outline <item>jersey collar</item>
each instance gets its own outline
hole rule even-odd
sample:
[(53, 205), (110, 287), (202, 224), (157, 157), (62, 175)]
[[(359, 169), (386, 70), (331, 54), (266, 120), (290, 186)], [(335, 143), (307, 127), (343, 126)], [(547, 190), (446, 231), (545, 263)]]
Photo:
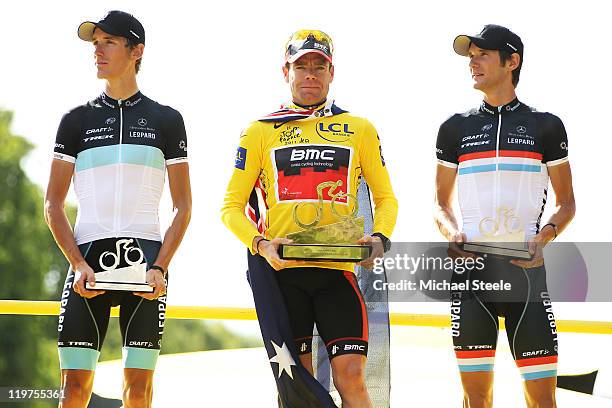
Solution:
[(485, 101), (482, 102), (479, 109), (481, 112), (493, 115), (503, 112), (514, 112), (523, 104), (516, 98), (507, 104), (498, 107), (491, 105)]
[(144, 95), (139, 91), (133, 95), (126, 99), (122, 100), (115, 100), (109, 96), (104, 92), (100, 95), (99, 100), (101, 104), (111, 108), (120, 108), (118, 107), (127, 108), (132, 107), (138, 105), (143, 99)]

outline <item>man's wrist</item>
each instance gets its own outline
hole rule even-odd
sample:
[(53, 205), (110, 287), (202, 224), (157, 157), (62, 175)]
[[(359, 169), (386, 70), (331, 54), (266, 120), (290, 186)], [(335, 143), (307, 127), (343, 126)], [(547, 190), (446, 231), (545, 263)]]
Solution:
[(541, 231), (543, 231), (548, 228), (545, 227), (551, 227), (547, 229), (550, 231), (548, 233), (551, 238), (549, 239), (552, 240), (556, 239), (558, 234), (558, 230), (556, 224), (550, 222), (546, 224), (541, 228)]
[(155, 264), (149, 267), (149, 269), (153, 270), (157, 270), (161, 272), (164, 277), (168, 276), (167, 275), (166, 269), (163, 267), (157, 264)]
[(374, 233), (370, 235), (373, 237), (379, 237), (383, 245), (384, 252), (388, 252), (390, 250), (391, 246), (391, 242), (384, 234), (377, 232)]

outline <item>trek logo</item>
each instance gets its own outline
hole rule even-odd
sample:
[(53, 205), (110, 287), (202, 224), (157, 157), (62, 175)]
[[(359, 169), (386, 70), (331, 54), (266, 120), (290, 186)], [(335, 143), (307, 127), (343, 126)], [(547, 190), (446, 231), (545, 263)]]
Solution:
[(89, 137), (84, 138), (83, 141), (86, 143), (92, 141), (99, 140), (112, 139), (114, 135), (110, 134), (106, 134), (108, 135), (100, 135)]
[(322, 121), (318, 123), (317, 122), (316, 131), (319, 136), (325, 140), (333, 142), (343, 142), (349, 139), (353, 134), (354, 136), (354, 131), (350, 130), (348, 123), (325, 123)]
[(290, 161), (315, 160), (323, 160), (334, 161), (334, 156), (335, 150), (328, 149), (324, 150), (312, 149), (294, 149), (291, 153)]
[(87, 135), (96, 133), (107, 132), (112, 132), (114, 128), (110, 127), (100, 127), (102, 128), (98, 128), (90, 129), (86, 130), (85, 134)]
[(237, 152), (235, 158), (235, 168), (242, 170), (245, 170), (247, 154), (247, 149), (242, 147), (238, 147)]
[(490, 135), (487, 133), (480, 133), (482, 134), (469, 135), (462, 138), (462, 143), (461, 148), (464, 148), (473, 146), (486, 145), (490, 143)]

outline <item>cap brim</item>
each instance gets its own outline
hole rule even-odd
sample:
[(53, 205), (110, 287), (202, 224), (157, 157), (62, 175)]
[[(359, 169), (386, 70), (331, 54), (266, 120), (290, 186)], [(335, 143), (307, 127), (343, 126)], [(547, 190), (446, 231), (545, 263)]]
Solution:
[(328, 61), (332, 64), (332, 58), (323, 52), (319, 50), (313, 49), (304, 49), (299, 51), (295, 54), (291, 56), (289, 56), (286, 60), (287, 63), (292, 63), (296, 61), (303, 56), (309, 53), (316, 53), (322, 56)]
[(493, 45), (489, 43), (483, 38), (475, 36), (460, 35), (455, 38), (453, 44), (453, 48), (455, 52), (459, 55), (464, 56), (469, 56), (469, 49), (471, 44), (473, 43), (480, 48), (489, 50), (496, 49)]
[(80, 24), (77, 31), (78, 37), (83, 40), (89, 42), (93, 41), (93, 35), (96, 28), (100, 28), (107, 33), (113, 35), (118, 35), (111, 27), (103, 23), (96, 23), (89, 21), (87, 21)]

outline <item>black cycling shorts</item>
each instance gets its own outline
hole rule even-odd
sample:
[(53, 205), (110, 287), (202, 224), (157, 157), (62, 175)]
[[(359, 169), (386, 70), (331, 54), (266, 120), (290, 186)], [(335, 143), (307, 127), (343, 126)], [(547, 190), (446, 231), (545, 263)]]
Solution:
[[(165, 319), (166, 301), (165, 295), (155, 300), (148, 300), (127, 291), (109, 291), (90, 299), (83, 298), (73, 290), (75, 274), (70, 268), (62, 292), (58, 331), (58, 343), (61, 369), (77, 369), (94, 370), (97, 362), (107, 329), (112, 306), (120, 305), (120, 326), (123, 343), (123, 359), (125, 368), (154, 369), (160, 350)], [(91, 268), (97, 272), (103, 271), (99, 265), (101, 255), (107, 251), (114, 253), (118, 251), (116, 243), (120, 238), (112, 238), (85, 243), (78, 247)], [(126, 249), (136, 248), (142, 252), (148, 269), (154, 262), (161, 246), (161, 242), (142, 239), (133, 239)], [(125, 248), (121, 245), (119, 251), (120, 267), (128, 266), (124, 258)]]
[(307, 354), (312, 352), (312, 337), (315, 322), (319, 334), (325, 343), (330, 359), (342, 354), (360, 354), (366, 356), (368, 347), (368, 324), (366, 307), (354, 273), (346, 271), (332, 269), (311, 267), (286, 268), (275, 273), (286, 305), (293, 335), (299, 354)]
[[(507, 335), (512, 354), (524, 380), (531, 380), (556, 376), (558, 347), (556, 324), (546, 284), (546, 272), (544, 266), (526, 269), (510, 264), (508, 260), (489, 257), (482, 271), (472, 270), (461, 275), (453, 274), (453, 282), (469, 282), (470, 290), (451, 292), (451, 329), (455, 351), (459, 366), (461, 372), (472, 372), (493, 371), (500, 316), (504, 316)], [(511, 290), (482, 290), (473, 287), (474, 281), (493, 283), (502, 282), (511, 284)]]

